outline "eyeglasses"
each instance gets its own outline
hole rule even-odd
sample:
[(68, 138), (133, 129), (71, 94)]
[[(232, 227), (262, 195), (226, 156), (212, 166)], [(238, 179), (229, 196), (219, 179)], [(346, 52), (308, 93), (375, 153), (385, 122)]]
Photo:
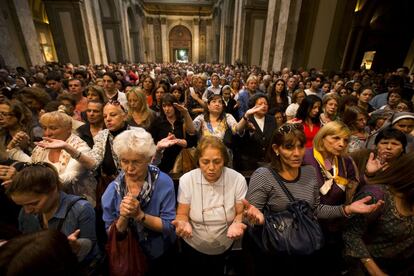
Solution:
[(303, 131), (304, 129), (302, 124), (298, 123), (295, 123), (291, 124), (287, 123), (279, 127), (277, 131), (281, 134), (287, 134), (295, 130)]
[(10, 117), (15, 116), (15, 114), (11, 112), (0, 112), (0, 117)]

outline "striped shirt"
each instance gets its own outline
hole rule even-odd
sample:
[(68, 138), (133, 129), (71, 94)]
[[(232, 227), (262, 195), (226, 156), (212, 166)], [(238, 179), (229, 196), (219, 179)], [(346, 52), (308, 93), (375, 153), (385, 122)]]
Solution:
[[(284, 179), (279, 174), (280, 178), (296, 200), (304, 200), (309, 203), (318, 218), (323, 219), (329, 219), (341, 217), (346, 217), (342, 205), (334, 206), (320, 204), (319, 187), (317, 181), (315, 169), (311, 166), (306, 165), (300, 168), (298, 177), (294, 180), (290, 181)], [(269, 169), (264, 167), (260, 167), (252, 175), (249, 184), (248, 191), (246, 197), (249, 203), (262, 210), (266, 203), (272, 212), (276, 212), (286, 210), (289, 200)]]

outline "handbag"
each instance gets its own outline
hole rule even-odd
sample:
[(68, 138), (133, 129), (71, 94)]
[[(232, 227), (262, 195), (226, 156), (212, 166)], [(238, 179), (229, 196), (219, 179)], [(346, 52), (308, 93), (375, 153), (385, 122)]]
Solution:
[(181, 173), (185, 173), (194, 169), (197, 167), (197, 161), (195, 157), (196, 148), (192, 147), (193, 148), (183, 148), (177, 156), (172, 169), (169, 173), (177, 173), (177, 174)]
[[(195, 158), (196, 147), (192, 147), (190, 148), (183, 148), (177, 156), (172, 169), (171, 169), (170, 173), (181, 174), (181, 173), (185, 173), (194, 169), (197, 167), (197, 161)], [(184, 124), (183, 126), (183, 134), (185, 140), (186, 138), (186, 132)]]
[(286, 210), (278, 212), (271, 212), (268, 206), (265, 206), (264, 211), (265, 222), (263, 226), (259, 227), (251, 233), (253, 239), (262, 250), (268, 253), (280, 255), (308, 255), (320, 249), (324, 242), (324, 238), (322, 230), (309, 204), (303, 200), (296, 200), (276, 173), (270, 169), (274, 177), (290, 201)]
[(110, 228), (106, 250), (108, 259), (109, 271), (109, 275), (120, 276), (144, 276), (148, 268), (147, 259), (139, 244), (136, 234), (131, 227), (128, 227), (125, 233), (121, 233), (116, 230), (116, 219), (112, 224)]
[(231, 129), (227, 122), (226, 118), (225, 117), (226, 123), (226, 130), (223, 138), (223, 142), (226, 147), (230, 149), (232, 148), (233, 140), (233, 134)]

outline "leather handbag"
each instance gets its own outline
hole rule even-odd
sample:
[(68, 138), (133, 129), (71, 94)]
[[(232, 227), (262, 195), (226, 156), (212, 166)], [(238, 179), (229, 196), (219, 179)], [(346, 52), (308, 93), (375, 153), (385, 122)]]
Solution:
[(177, 174), (181, 173), (185, 173), (194, 169), (197, 167), (197, 161), (195, 158), (195, 154), (196, 148), (192, 147), (193, 148), (183, 148), (177, 156), (172, 169), (169, 173), (177, 173)]
[(125, 233), (121, 233), (116, 230), (116, 221), (114, 221), (110, 228), (106, 250), (109, 268), (109, 275), (120, 276), (143, 276), (147, 272), (148, 266), (147, 259), (139, 244), (135, 231), (130, 227), (128, 227)]
[(273, 175), (290, 201), (286, 210), (278, 212), (271, 212), (267, 205), (264, 209), (265, 222), (262, 227), (255, 227), (250, 233), (253, 239), (260, 248), (264, 251), (272, 254), (283, 255), (308, 255), (318, 250), (323, 246), (324, 238), (322, 230), (310, 206), (306, 201), (300, 200), (296, 200), (276, 173), (270, 168)]
[[(226, 130), (223, 138), (223, 142), (226, 147), (230, 149), (232, 148), (233, 140), (233, 134), (231, 129), (227, 122), (227, 120), (226, 122)], [(225, 121), (226, 119), (225, 117)]]

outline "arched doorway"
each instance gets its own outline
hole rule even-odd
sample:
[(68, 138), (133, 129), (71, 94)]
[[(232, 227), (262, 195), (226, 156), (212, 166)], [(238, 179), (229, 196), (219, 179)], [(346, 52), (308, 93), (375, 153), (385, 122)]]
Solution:
[(192, 62), (192, 37), (191, 33), (188, 28), (182, 25), (178, 25), (171, 29), (169, 36), (169, 40), (170, 62)]

